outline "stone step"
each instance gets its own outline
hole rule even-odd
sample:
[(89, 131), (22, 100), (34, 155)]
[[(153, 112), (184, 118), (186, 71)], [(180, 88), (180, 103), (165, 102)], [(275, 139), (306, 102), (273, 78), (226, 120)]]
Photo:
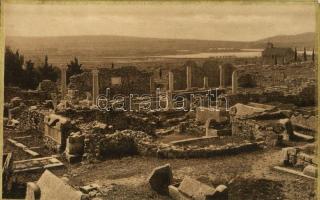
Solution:
[(316, 179), (316, 178), (309, 176), (308, 176), (304, 174), (303, 173), (303, 172), (287, 168), (279, 166), (276, 166), (272, 168), (276, 169), (275, 170), (288, 173), (299, 176), (314, 180)]
[(25, 160), (16, 161), (13, 163), (14, 173), (24, 172), (28, 172), (37, 170), (46, 169), (57, 167), (61, 167), (65, 165), (55, 157), (40, 157), (42, 158), (37, 158)]
[(312, 136), (307, 135), (300, 133), (296, 131), (294, 131), (294, 135), (297, 137), (307, 141), (314, 141), (314, 137)]

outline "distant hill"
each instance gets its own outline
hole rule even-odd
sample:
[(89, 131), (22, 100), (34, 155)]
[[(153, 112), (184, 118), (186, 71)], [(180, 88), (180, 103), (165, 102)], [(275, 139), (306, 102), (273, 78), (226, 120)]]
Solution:
[(170, 39), (148, 38), (144, 38), (125, 36), (63, 36), (59, 37), (6, 37), (6, 45), (23, 50), (41, 50), (45, 49), (51, 51), (61, 52), (75, 51), (79, 50), (84, 51), (78, 53), (88, 53), (95, 51), (96, 53), (108, 56), (124, 56), (155, 55), (172, 54), (181, 51), (188, 50), (192, 52), (198, 52), (209, 51), (213, 48), (241, 48), (246, 46), (247, 42), (225, 41), (195, 40), (187, 39)]
[(301, 49), (305, 47), (310, 49), (314, 47), (314, 41), (315, 33), (304, 33), (297, 35), (284, 35), (276, 36), (256, 41), (249, 42), (229, 41), (200, 40), (188, 39), (170, 39), (148, 38), (125, 36), (111, 36), (107, 35), (95, 36), (70, 36), (48, 37), (24, 37), (12, 36), (6, 37), (6, 46), (10, 46), (14, 50), (19, 49), (26, 59), (30, 59), (34, 62), (38, 63), (42, 62), (44, 55), (48, 55), (49, 61), (54, 64), (62, 64), (68, 62), (76, 56), (85, 64), (95, 65), (103, 63), (111, 62), (120, 57), (137, 57), (161, 55), (184, 54), (204, 52), (227, 51), (238, 51), (239, 49), (264, 48), (267, 42), (273, 42), (275, 46), (288, 47), (296, 47)]
[(255, 46), (259, 46), (268, 42), (274, 43), (276, 46), (283, 47), (295, 47), (300, 48), (300, 49), (305, 47), (309, 49), (314, 48), (315, 44), (315, 40), (316, 34), (313, 32), (306, 32), (308, 33), (304, 33), (295, 35), (279, 35), (267, 38), (253, 42), (254, 47)]

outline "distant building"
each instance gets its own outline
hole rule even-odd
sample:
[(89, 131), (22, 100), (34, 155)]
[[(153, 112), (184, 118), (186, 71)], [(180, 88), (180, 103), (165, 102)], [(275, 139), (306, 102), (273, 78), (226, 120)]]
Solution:
[(294, 57), (295, 55), (294, 51), (290, 48), (286, 48), (274, 47), (275, 46), (271, 43), (267, 43), (267, 47), (262, 51), (262, 56), (263, 64), (268, 64), (272, 65), (279, 64), (286, 64), (291, 62), (294, 61)]

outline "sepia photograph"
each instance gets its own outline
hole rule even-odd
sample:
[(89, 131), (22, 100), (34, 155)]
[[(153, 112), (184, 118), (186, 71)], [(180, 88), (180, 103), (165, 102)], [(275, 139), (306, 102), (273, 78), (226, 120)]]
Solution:
[(3, 66), (1, 66), (1, 91), (2, 171), (2, 199), (48, 200), (274, 200), (317, 200), (318, 156), (318, 97), (318, 33), (320, 5), (317, 1), (217, 1), (93, 1), (85, 0), (69, 1), (1, 0), (1, 41)]

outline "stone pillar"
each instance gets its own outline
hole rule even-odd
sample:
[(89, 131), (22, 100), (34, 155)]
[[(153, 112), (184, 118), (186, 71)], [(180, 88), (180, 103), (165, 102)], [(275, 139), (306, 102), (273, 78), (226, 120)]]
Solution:
[(62, 65), (60, 69), (61, 71), (61, 91), (62, 99), (65, 99), (67, 91), (67, 80), (66, 73), (67, 69), (66, 66)]
[(92, 70), (92, 79), (93, 77), (92, 81), (93, 79), (92, 90), (92, 101), (93, 105), (97, 105), (97, 98), (99, 94), (99, 84), (98, 75), (99, 71), (97, 69), (93, 69), (95, 70)]
[(187, 77), (187, 90), (190, 90), (192, 86), (191, 87), (192, 74), (192, 70), (191, 66), (187, 66), (186, 72), (187, 74), (186, 73)]
[(172, 71), (169, 71), (168, 75), (169, 77), (168, 78), (169, 84), (168, 82), (169, 87), (169, 91), (172, 92), (174, 91), (174, 76)]
[(238, 73), (237, 75), (238, 72), (237, 71), (233, 71), (232, 76), (232, 94), (233, 94), (237, 93), (238, 81)]
[(220, 88), (225, 88), (225, 80), (224, 73), (224, 69), (222, 65), (219, 66), (220, 76)]
[(203, 88), (206, 89), (208, 88), (208, 78), (206, 75), (203, 79)]
[(173, 91), (166, 91), (167, 103), (167, 108), (168, 110), (173, 108), (172, 92)]

